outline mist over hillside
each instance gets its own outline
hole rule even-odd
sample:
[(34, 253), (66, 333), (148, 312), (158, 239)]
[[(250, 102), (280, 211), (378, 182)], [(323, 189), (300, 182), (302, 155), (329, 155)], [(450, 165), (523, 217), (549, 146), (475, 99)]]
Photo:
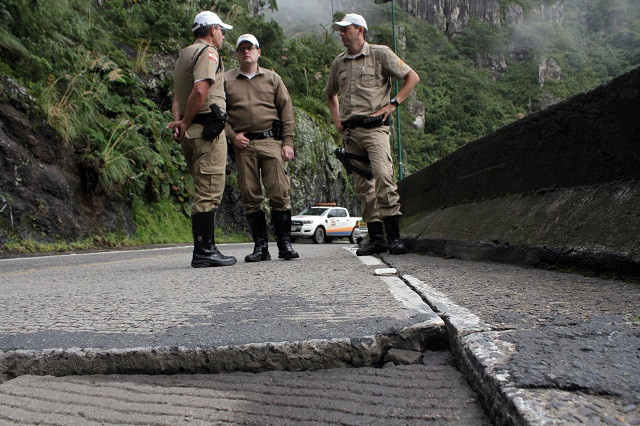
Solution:
[(287, 35), (294, 36), (306, 33), (317, 33), (329, 30), (334, 12), (355, 13), (362, 14), (367, 20), (371, 19), (375, 20), (380, 19), (390, 5), (375, 5), (372, 0), (352, 0), (348, 1), (340, 0), (278, 0), (278, 11), (264, 11), (265, 19), (275, 21), (282, 27)]

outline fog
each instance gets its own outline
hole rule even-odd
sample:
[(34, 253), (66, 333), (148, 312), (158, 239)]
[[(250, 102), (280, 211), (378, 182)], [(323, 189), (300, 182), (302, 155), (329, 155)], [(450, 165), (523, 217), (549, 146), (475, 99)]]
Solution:
[[(600, 53), (591, 51), (589, 35), (596, 33), (601, 34), (603, 39), (612, 34), (623, 34), (627, 31), (638, 32), (637, 24), (640, 17), (640, 3), (636, 0), (609, 0), (605, 1), (591, 0), (566, 0), (549, 3), (543, 3), (530, 12), (523, 22), (512, 27), (511, 36), (507, 43), (511, 54), (516, 54), (520, 51), (542, 55), (565, 51), (569, 49), (575, 52), (591, 56)], [(610, 72), (616, 72), (617, 65), (614, 57), (608, 57), (606, 62)], [(620, 43), (629, 42), (629, 38), (622, 37), (618, 40), (610, 40), (614, 43)], [(627, 48), (634, 49), (639, 49), (631, 43)]]
[(284, 29), (286, 34), (290, 36), (300, 33), (319, 32), (328, 31), (332, 22), (333, 13), (340, 11), (346, 13), (355, 12), (363, 15), (368, 21), (377, 10), (384, 10), (389, 5), (377, 5), (373, 4), (373, 0), (277, 0), (279, 10), (275, 12), (265, 11), (264, 14), (267, 20), (274, 20)]
[[(585, 61), (587, 56), (595, 56), (589, 45), (589, 35), (598, 32), (605, 34), (622, 34), (626, 31), (637, 35), (640, 18), (640, 0), (568, 0), (540, 1), (537, 6), (530, 9), (518, 19), (511, 16), (511, 20), (515, 19), (510, 28), (508, 39), (494, 40), (499, 44), (487, 47), (491, 53), (506, 53), (515, 58), (522, 58), (532, 55), (553, 55), (556, 51), (565, 52), (571, 50), (582, 55), (582, 59), (574, 54), (574, 66), (581, 66), (580, 61)], [(363, 15), (371, 27), (377, 23), (389, 21), (390, 3), (378, 5), (372, 0), (277, 0), (279, 10), (275, 12), (264, 11), (265, 19), (277, 21), (287, 35), (292, 37), (309, 32), (320, 33), (330, 30), (333, 12), (355, 12)], [(609, 72), (617, 72), (616, 68), (626, 65), (615, 63), (616, 59), (612, 57), (604, 58)], [(621, 37), (619, 43), (627, 43), (630, 50), (638, 50), (637, 42), (631, 36)], [(501, 14), (504, 20), (510, 10), (508, 6)], [(519, 3), (514, 0), (509, 2), (512, 9)], [(396, 12), (401, 7), (396, 1)]]

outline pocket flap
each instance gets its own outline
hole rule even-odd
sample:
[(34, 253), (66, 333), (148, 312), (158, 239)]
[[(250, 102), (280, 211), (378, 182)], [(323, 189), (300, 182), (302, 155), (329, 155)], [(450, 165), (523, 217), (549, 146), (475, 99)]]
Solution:
[(219, 167), (221, 166), (215, 166), (204, 164), (203, 163), (200, 167), (200, 174), (211, 175), (224, 174), (225, 172), (226, 167), (225, 166)]

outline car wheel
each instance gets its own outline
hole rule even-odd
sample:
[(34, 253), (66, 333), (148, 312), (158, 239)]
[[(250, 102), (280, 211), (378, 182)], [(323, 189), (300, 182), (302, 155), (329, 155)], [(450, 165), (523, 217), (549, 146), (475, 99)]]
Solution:
[(357, 240), (354, 234), (354, 231), (352, 231), (351, 235), (350, 233), (349, 239), (350, 243), (355, 244), (357, 244)]
[(320, 227), (317, 227), (312, 237), (313, 242), (317, 244), (323, 244), (325, 241), (325, 232), (324, 228)]

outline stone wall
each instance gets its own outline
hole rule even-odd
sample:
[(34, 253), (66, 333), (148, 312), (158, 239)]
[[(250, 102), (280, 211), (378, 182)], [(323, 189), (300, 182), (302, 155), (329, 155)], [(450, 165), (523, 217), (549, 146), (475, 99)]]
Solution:
[(403, 239), (415, 250), (456, 257), (517, 262), (529, 265), (564, 265), (640, 277), (640, 141), (640, 67), (589, 92), (580, 94), (544, 110), (526, 117), (482, 138), (473, 141), (428, 167), (406, 178), (399, 183), (403, 209)]

